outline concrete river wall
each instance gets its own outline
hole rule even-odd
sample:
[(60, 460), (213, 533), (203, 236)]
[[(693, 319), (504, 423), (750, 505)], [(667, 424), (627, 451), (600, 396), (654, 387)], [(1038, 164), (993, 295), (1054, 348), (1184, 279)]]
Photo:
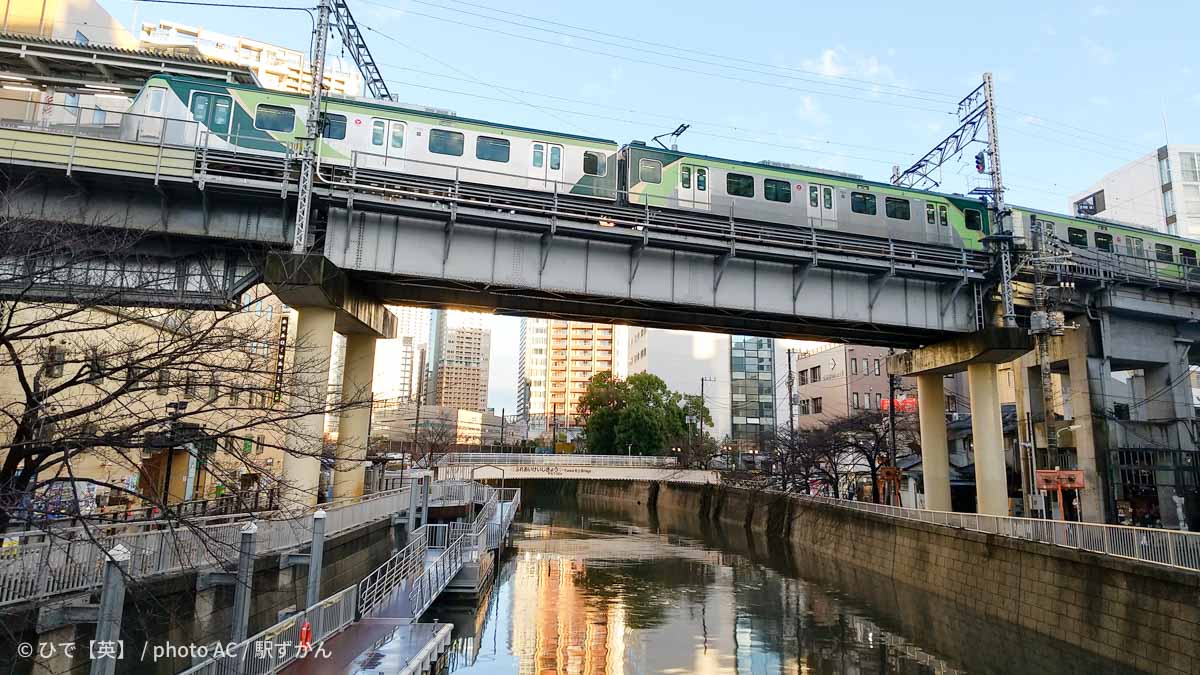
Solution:
[(715, 530), (732, 540), (743, 539), (750, 550), (787, 558), (790, 566), (805, 578), (828, 584), (894, 621), (908, 637), (963, 663), (970, 672), (1105, 672), (1200, 673), (1200, 575), (1067, 548), (887, 517), (766, 493), (722, 486), (632, 482), (561, 481), (552, 486), (542, 481), (528, 485), (531, 492), (574, 494), (582, 508), (615, 509), (674, 527)]

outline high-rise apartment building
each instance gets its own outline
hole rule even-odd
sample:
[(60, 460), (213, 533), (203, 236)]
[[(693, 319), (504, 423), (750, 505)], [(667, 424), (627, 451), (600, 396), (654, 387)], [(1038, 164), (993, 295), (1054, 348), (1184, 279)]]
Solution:
[[(299, 51), (247, 38), (227, 35), (162, 19), (158, 23), (144, 22), (140, 27), (138, 38), (142, 49), (176, 55), (196, 56), (239, 64), (251, 69), (264, 88), (306, 94), (311, 91), (311, 65), (306, 55)], [(363, 90), (363, 80), (354, 65), (338, 59), (330, 59), (325, 64), (324, 85), (326, 91), (338, 95), (359, 96)]]
[(605, 324), (544, 319), (523, 319), (521, 323), (517, 389), (520, 413), (529, 423), (531, 435), (537, 435), (556, 424), (561, 428), (578, 425), (578, 403), (593, 375), (605, 371), (614, 372), (615, 337), (618, 333), (617, 327)]
[(491, 342), (491, 336), (487, 321), (489, 315), (455, 310), (435, 310), (432, 317), (429, 344), (429, 372), (426, 401), (432, 404), (470, 410), (482, 411), (487, 408)]
[(1200, 238), (1200, 145), (1168, 144), (1109, 173), (1085, 190), (1072, 196), (1070, 205), (1072, 213), (1128, 223), (1192, 238)]
[(393, 306), (388, 309), (397, 317), (397, 333), (395, 339), (377, 340), (373, 388), (378, 399), (389, 399), (414, 400), (424, 381), (422, 374), (428, 361), (428, 348), (432, 310), (426, 308)]

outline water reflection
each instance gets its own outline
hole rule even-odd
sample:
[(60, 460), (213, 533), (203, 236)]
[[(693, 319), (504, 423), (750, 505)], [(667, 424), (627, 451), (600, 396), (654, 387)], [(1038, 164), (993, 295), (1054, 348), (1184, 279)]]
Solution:
[(852, 607), (835, 593), (728, 550), (728, 543), (660, 532), (656, 523), (641, 525), (619, 519), (590, 516), (571, 509), (537, 507), (523, 512), (512, 550), (503, 566), (490, 602), (477, 613), (438, 607), (430, 618), (456, 622), (456, 645), (448, 670), (465, 673), (589, 673), (617, 675), (648, 673), (890, 673), (901, 674), (965, 672), (880, 626), (871, 616)]

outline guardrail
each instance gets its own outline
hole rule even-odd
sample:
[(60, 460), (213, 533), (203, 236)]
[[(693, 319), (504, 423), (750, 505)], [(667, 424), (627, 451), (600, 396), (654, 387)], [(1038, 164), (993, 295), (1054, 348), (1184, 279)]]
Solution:
[(438, 465), (442, 466), (454, 464), (482, 465), (489, 464), (500, 465), (559, 465), (582, 466), (631, 467), (675, 467), (677, 463), (675, 457), (614, 455), (567, 454), (506, 453), (450, 453), (439, 459)]
[(222, 651), (223, 653), (183, 671), (180, 675), (264, 675), (277, 672), (291, 662), (306, 655), (307, 649), (302, 646), (302, 635), (312, 645), (317, 645), (354, 622), (358, 587), (352, 585), (302, 612), (296, 614)]
[[(468, 537), (460, 534), (451, 540), (439, 556), (425, 567), (424, 572), (415, 579), (407, 590), (413, 619), (419, 618), (461, 569), (466, 559), (465, 550)], [(426, 527), (444, 530), (446, 539), (450, 539), (452, 533), (448, 525), (431, 525)]]
[(885, 515), (890, 517), (982, 532), (1024, 540), (1072, 548), (1185, 570), (1200, 571), (1200, 533), (1126, 526), (925, 510), (838, 499), (827, 497), (771, 491), (778, 494), (787, 494), (801, 500)]
[[(128, 573), (132, 579), (182, 570), (220, 565), (237, 558), (242, 522), (202, 525), (169, 521), (141, 531), (108, 533), (112, 528), (73, 528), (69, 531), (53, 529), (38, 542), (16, 540), (16, 545), (6, 547), (0, 555), (0, 606), (35, 600), (99, 587), (108, 552), (120, 543), (131, 552)], [(408, 506), (408, 488), (322, 505), (327, 514), (326, 535), (332, 535), (399, 511)], [(311, 510), (299, 515), (278, 514), (279, 518), (258, 520), (257, 552), (264, 553), (298, 548), (312, 540)]]

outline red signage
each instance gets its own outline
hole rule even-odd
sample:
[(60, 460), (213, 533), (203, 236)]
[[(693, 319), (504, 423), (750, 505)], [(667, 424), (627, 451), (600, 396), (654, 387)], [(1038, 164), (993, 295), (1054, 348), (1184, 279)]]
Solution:
[[(895, 399), (895, 410), (898, 412), (918, 412), (918, 403), (916, 397), (905, 397), (907, 398)], [(889, 411), (893, 402), (889, 399), (883, 399), (880, 403), (880, 409), (883, 411)]]

